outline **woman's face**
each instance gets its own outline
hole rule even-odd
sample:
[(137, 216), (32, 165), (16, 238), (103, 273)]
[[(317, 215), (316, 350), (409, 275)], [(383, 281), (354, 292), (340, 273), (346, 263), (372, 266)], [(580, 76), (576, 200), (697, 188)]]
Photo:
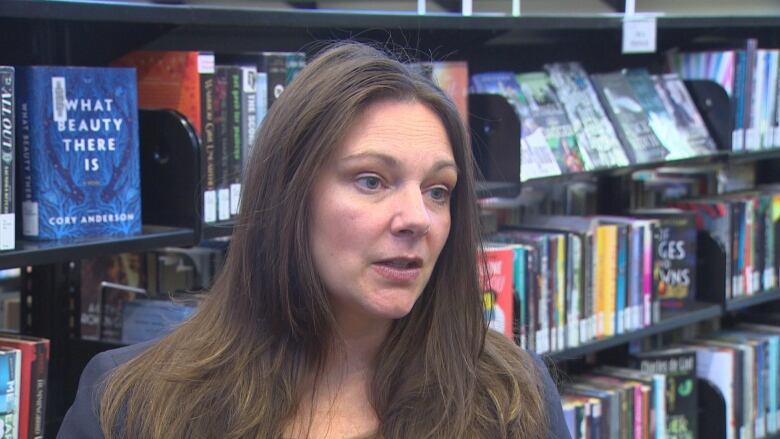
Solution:
[(426, 285), (449, 233), (450, 225), (450, 197), (457, 180), (457, 169), (446, 131), (438, 116), (420, 103), (388, 100), (373, 104), (367, 108), (347, 134), (344, 142), (334, 153), (315, 182), (311, 206), (310, 241), (315, 266), (328, 291), (337, 320), (386, 321), (402, 317), (409, 312)]

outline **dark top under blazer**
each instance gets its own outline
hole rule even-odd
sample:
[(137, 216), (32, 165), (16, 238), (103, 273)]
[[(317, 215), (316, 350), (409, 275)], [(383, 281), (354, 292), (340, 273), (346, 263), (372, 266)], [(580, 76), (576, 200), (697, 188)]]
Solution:
[[(128, 361), (142, 352), (154, 342), (145, 342), (100, 353), (90, 360), (81, 375), (77, 393), (74, 403), (67, 412), (56, 439), (103, 439), (97, 415), (97, 407), (99, 396), (96, 389), (102, 378), (115, 367)], [(563, 415), (559, 394), (544, 364), (535, 353), (533, 356), (544, 384), (544, 399), (549, 421), (549, 431), (548, 438), (553, 439), (571, 439)]]

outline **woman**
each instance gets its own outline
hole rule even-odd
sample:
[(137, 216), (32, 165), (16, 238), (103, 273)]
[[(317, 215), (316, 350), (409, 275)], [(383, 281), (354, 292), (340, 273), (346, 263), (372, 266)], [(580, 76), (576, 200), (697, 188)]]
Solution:
[(247, 167), (239, 217), (223, 271), (197, 314), (167, 337), (151, 345), (135, 346), (97, 355), (84, 370), (77, 397), (63, 424), (60, 437), (201, 438), (365, 438), (521, 438), (567, 437), (557, 393), (543, 365), (497, 333), (487, 332), (481, 306), (477, 270), (479, 241), (472, 158), (468, 138), (455, 107), (432, 83), (410, 68), (367, 46), (350, 43), (329, 48), (306, 67), (275, 103), (263, 123)]

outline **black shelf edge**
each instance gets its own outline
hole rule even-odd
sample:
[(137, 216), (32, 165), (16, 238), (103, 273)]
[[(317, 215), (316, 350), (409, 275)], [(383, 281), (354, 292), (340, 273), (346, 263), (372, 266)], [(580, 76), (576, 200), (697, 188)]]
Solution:
[(89, 258), (106, 254), (143, 251), (159, 247), (174, 246), (185, 247), (195, 245), (194, 233), (192, 229), (150, 225), (144, 225), (141, 234), (128, 236), (114, 236), (78, 239), (63, 241), (35, 241), (17, 240), (16, 249), (0, 252), (0, 268), (8, 268), (46, 264)]
[(637, 171), (667, 166), (689, 166), (709, 164), (718, 162), (727, 163), (743, 163), (760, 160), (780, 158), (780, 148), (773, 148), (764, 150), (735, 152), (729, 151), (716, 151), (711, 154), (674, 160), (634, 164), (620, 167), (596, 169), (592, 170), (530, 179), (523, 181), (522, 184), (534, 185), (545, 184), (552, 182), (582, 179), (592, 177), (625, 175)]
[(516, 197), (520, 192), (521, 183), (503, 182), (477, 181), (476, 186), (477, 197), (481, 199), (485, 198), (498, 197), (507, 198)]
[[(577, 29), (584, 30), (619, 30), (622, 26), (622, 14), (604, 14), (600, 13), (584, 14), (527, 14), (520, 17), (513, 17), (498, 13), (476, 14), (466, 17), (458, 13), (431, 13), (419, 17), (411, 4), (410, 11), (373, 11), (278, 9), (265, 9), (215, 4), (211, 5), (164, 4), (133, 1), (100, 2), (92, 0), (76, 0), (64, 2), (59, 0), (3, 0), (0, 4), (0, 17), (90, 21), (112, 21), (185, 25), (318, 28), (330, 28), (334, 27), (357, 28), (390, 27), (397, 29), (436, 29), (500, 31), (505, 30)], [(658, 28), (704, 28), (775, 27), (780, 26), (780, 17), (770, 16), (699, 16), (661, 15), (657, 18)]]
[(201, 240), (208, 240), (216, 238), (231, 236), (235, 225), (235, 221), (226, 221), (228, 222), (223, 222), (203, 224), (201, 231)]
[(765, 292), (760, 292), (750, 296), (743, 297), (727, 300), (725, 304), (725, 311), (736, 311), (758, 305), (773, 301), (780, 300), (780, 288), (776, 288)]
[[(711, 154), (673, 160), (632, 164), (626, 166), (596, 169), (588, 171), (576, 172), (544, 177), (534, 178), (523, 181), (523, 184), (538, 185), (563, 180), (571, 180), (591, 177), (624, 175), (636, 171), (656, 168), (664, 166), (685, 166), (706, 164), (729, 157), (732, 154), (722, 151), (716, 151)], [(780, 155), (780, 149), (777, 154)], [(745, 158), (750, 155), (744, 155)]]
[(662, 309), (661, 321), (645, 328), (603, 339), (592, 341), (576, 347), (557, 352), (548, 353), (542, 355), (554, 361), (565, 361), (577, 359), (585, 355), (621, 345), (631, 341), (658, 334), (721, 316), (723, 312), (720, 304), (694, 303), (692, 310), (672, 310)]

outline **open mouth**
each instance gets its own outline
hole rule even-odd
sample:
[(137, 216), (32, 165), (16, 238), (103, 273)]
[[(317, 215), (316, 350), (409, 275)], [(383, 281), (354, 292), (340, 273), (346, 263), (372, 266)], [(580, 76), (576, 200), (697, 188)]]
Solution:
[(422, 267), (422, 261), (417, 258), (395, 258), (378, 262), (378, 264), (390, 268), (402, 270), (409, 269), (416, 269)]

